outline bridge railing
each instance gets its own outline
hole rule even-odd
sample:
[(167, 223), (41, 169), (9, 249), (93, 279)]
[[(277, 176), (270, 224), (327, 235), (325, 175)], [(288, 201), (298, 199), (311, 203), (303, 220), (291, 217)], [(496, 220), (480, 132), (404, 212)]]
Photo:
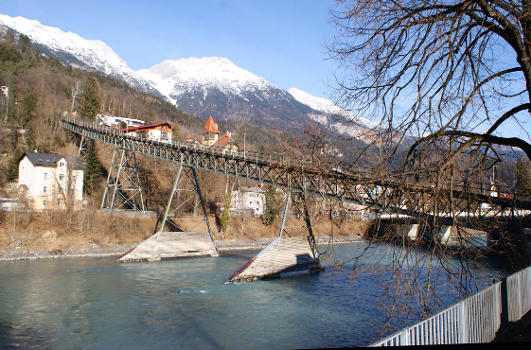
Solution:
[[(388, 196), (393, 190), (401, 191), (405, 189), (411, 192), (433, 192), (450, 191), (444, 184), (436, 188), (432, 185), (416, 181), (414, 176), (404, 174), (398, 171), (393, 173), (384, 172), (379, 173), (372, 169), (358, 169), (354, 171), (342, 171), (336, 164), (323, 162), (310, 156), (296, 157), (281, 153), (267, 153), (245, 150), (235, 151), (228, 149), (181, 141), (168, 142), (151, 140), (140, 135), (134, 136), (124, 131), (115, 130), (103, 125), (65, 118), (61, 120), (61, 125), (72, 132), (116, 146), (134, 148), (134, 141), (143, 146), (133, 150), (156, 157), (160, 156), (160, 152), (167, 150), (192, 152), (202, 156), (219, 155), (226, 160), (233, 159), (241, 165), (264, 166), (272, 168), (283, 168), (286, 174), (296, 176), (298, 183), (304, 185), (306, 180), (310, 185), (316, 186), (313, 190), (320, 193), (322, 187), (320, 181), (327, 183), (330, 197), (340, 197), (344, 200), (350, 200), (364, 204), (367, 198), (360, 199), (358, 194), (352, 194), (353, 186), (370, 186), (362, 190), (377, 191), (375, 198), (369, 198), (373, 203), (385, 190)], [(493, 197), (482, 188), (477, 189), (472, 186), (457, 183), (452, 185), (451, 191), (461, 191), (457, 196), (470, 195), (472, 200), (493, 203), (507, 207), (531, 208), (531, 202), (527, 201), (520, 203), (503, 197), (497, 198)], [(276, 185), (292, 187), (288, 179), (284, 184), (273, 183)], [(150, 147), (152, 143), (155, 147), (144, 153), (144, 146)], [(355, 197), (345, 197), (344, 190)]]
[[(497, 283), (474, 295), (429, 318), (410, 327), (406, 328), (370, 345), (371, 347), (386, 346), (429, 345), (451, 344), (486, 343), (493, 341), (501, 324), (502, 306), (502, 281)], [(509, 321), (513, 322), (518, 320), (524, 315), (531, 310), (531, 300), (529, 291), (531, 272), (531, 266), (507, 277), (507, 305), (509, 317)]]
[[(234, 151), (228, 150), (223, 147), (215, 146), (210, 146), (194, 143), (172, 140), (171, 142), (165, 141), (155, 141), (151, 141), (183, 149), (194, 150), (227, 156), (232, 156), (258, 162), (267, 162), (271, 164), (288, 165), (312, 164), (312, 160), (311, 157), (295, 157), (280, 153), (266, 153), (249, 150), (242, 150)], [(141, 141), (149, 141), (149, 139), (139, 136), (130, 135), (126, 132), (119, 130), (115, 130), (109, 127), (95, 123), (90, 123), (73, 119), (63, 119), (64, 122), (79, 126), (85, 129), (92, 129), (102, 133), (110, 134), (119, 138), (126, 138)]]

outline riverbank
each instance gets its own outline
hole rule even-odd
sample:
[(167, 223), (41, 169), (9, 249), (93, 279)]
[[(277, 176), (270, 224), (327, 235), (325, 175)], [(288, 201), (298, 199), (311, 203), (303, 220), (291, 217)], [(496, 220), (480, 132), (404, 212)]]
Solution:
[[(118, 256), (128, 251), (160, 229), (156, 215), (124, 212), (117, 211), (113, 214), (104, 210), (87, 209), (83, 211), (74, 212), (70, 216), (61, 211), (31, 212), (0, 212), (0, 261), (12, 260), (63, 257)], [(231, 218), (227, 231), (221, 232), (214, 217), (209, 217), (210, 226), (217, 245), (221, 253), (234, 250), (253, 249), (262, 249), (279, 233), (280, 220), (276, 220), (271, 226), (265, 226), (258, 217), (240, 217), (236, 216)], [(367, 220), (347, 220), (337, 223), (332, 223), (323, 216), (314, 218), (312, 225), (319, 244), (326, 244), (329, 240), (329, 236), (333, 235), (335, 242), (349, 242), (360, 240), (368, 224)], [(301, 218), (289, 217), (286, 223), (287, 235), (298, 236), (305, 233), (305, 224)], [(206, 231), (206, 227), (198, 227), (197, 222), (202, 220), (198, 216), (197, 220), (176, 220), (179, 229), (186, 231)]]
[[(49, 251), (45, 249), (28, 249), (23, 247), (7, 248), (0, 248), (0, 261), (29, 260), (47, 258), (70, 257), (92, 257), (119, 256), (136, 246), (136, 243), (110, 243), (103, 245), (92, 242), (88, 242), (80, 245), (62, 250)], [(262, 249), (270, 243), (273, 238), (263, 238), (259, 239), (239, 239), (217, 240), (216, 244), (220, 253), (229, 253), (233, 251), (244, 250), (255, 250)], [(363, 240), (358, 236), (344, 236), (333, 240), (333, 244), (339, 244), (356, 242)], [(329, 236), (318, 236), (316, 240), (318, 244), (327, 244), (331, 242)]]

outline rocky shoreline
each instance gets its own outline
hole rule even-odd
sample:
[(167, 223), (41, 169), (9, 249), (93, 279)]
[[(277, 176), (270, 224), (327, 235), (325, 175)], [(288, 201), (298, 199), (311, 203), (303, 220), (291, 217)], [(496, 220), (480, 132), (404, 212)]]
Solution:
[[(80, 246), (63, 250), (49, 251), (43, 249), (31, 250), (22, 247), (10, 248), (0, 248), (0, 261), (32, 260), (45, 258), (78, 257), (103, 257), (120, 256), (137, 245), (134, 243), (115, 243), (103, 246), (90, 242)], [(221, 253), (228, 253), (232, 251), (245, 250), (256, 250), (261, 249), (271, 242), (272, 238), (263, 238), (258, 240), (243, 239), (221, 240), (216, 242), (218, 249)], [(334, 243), (340, 244), (361, 241), (360, 236), (352, 236), (350, 237), (343, 237), (334, 239)], [(320, 236), (316, 238), (317, 244), (326, 244), (330, 241), (328, 236)]]

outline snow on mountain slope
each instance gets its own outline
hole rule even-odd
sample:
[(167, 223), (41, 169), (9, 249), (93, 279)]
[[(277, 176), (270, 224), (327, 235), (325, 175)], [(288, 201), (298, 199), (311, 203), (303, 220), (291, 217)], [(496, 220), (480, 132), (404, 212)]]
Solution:
[(165, 96), (174, 101), (175, 96), (187, 90), (206, 87), (210, 88), (214, 87), (225, 93), (240, 94), (244, 91), (251, 89), (258, 89), (265, 90), (275, 87), (266, 80), (237, 66), (226, 58), (220, 57), (214, 57), (192, 58), (194, 57), (175, 60), (167, 60), (148, 69), (144, 69), (137, 72), (140, 76), (147, 80)]
[(378, 127), (379, 125), (365, 118), (355, 116), (349, 112), (336, 105), (331, 101), (327, 99), (311, 95), (306, 92), (293, 87), (287, 90), (295, 99), (317, 111), (329, 114), (336, 114), (354, 121), (361, 125), (365, 127), (372, 128)]
[(70, 32), (65, 32), (58, 28), (44, 25), (36, 20), (32, 20), (22, 17), (11, 17), (6, 15), (0, 14), (0, 25), (10, 28), (29, 37), (32, 41), (38, 45), (42, 52), (48, 56), (59, 59), (66, 64), (74, 63), (81, 66), (82, 68), (94, 70), (112, 77), (119, 78), (144, 90), (149, 90), (147, 83), (141, 78), (107, 45), (103, 42), (98, 40), (88, 40), (83, 38), (77, 34)]

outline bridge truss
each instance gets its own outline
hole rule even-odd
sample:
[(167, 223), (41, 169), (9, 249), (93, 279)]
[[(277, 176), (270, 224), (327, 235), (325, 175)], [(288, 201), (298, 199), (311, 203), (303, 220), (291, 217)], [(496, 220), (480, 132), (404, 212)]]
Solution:
[(303, 193), (310, 196), (317, 196), (383, 209), (390, 207), (402, 212), (416, 213), (421, 210), (415, 206), (421, 196), (442, 197), (452, 197), (456, 203), (462, 202), (463, 210), (470, 210), (470, 203), (486, 203), (504, 208), (516, 207), (523, 209), (531, 209), (531, 202), (527, 200), (516, 200), (512, 198), (495, 197), (484, 190), (464, 185), (454, 185), (452, 190), (445, 188), (416, 184), (412, 177), (400, 173), (388, 174), (381, 176), (368, 172), (345, 173), (304, 159), (290, 157), (282, 154), (268, 154), (248, 151), (230, 152), (219, 148), (180, 142), (166, 143), (133, 136), (100, 125), (73, 120), (63, 119), (60, 124), (65, 129), (87, 138), (111, 145), (119, 149), (182, 164), (186, 167), (199, 169), (274, 186), (290, 192)]

